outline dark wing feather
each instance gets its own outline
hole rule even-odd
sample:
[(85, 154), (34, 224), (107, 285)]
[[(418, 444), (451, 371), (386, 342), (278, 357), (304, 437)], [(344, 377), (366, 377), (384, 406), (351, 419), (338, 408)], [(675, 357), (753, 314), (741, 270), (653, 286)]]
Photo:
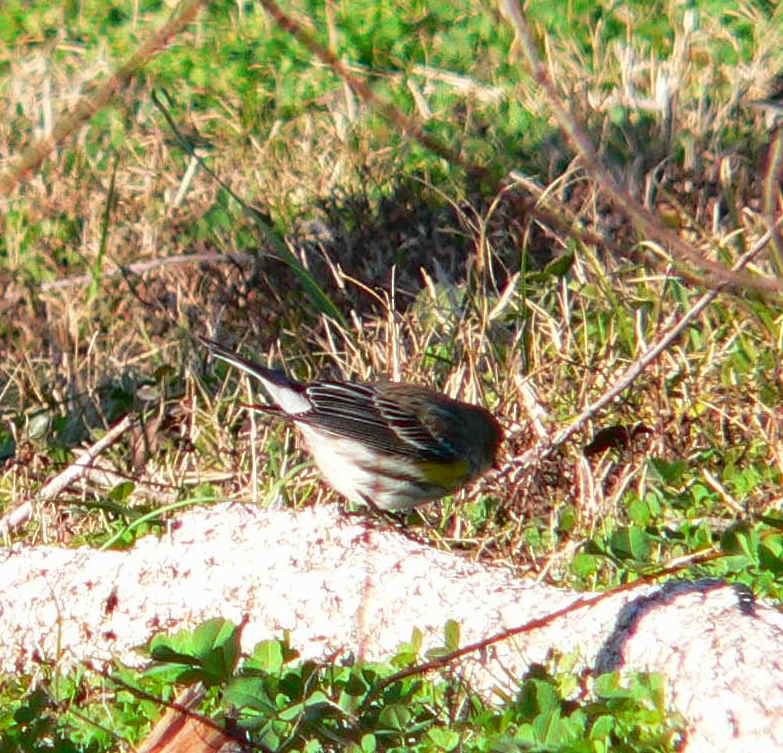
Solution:
[(421, 401), (413, 400), (410, 406), (400, 406), (396, 401), (381, 397), (374, 385), (334, 382), (315, 382), (307, 386), (305, 394), (314, 406), (312, 410), (296, 416), (296, 420), (339, 436), (359, 441), (378, 451), (432, 460), (450, 460), (455, 458), (454, 450), (437, 439), (421, 420)]
[[(445, 424), (440, 406), (432, 400), (432, 396), (427, 392), (412, 389), (404, 408), (398, 402), (379, 395), (377, 402), (378, 410), (392, 430), (405, 442), (417, 448), (416, 453), (425, 452), (429, 458), (446, 460), (455, 459), (457, 455), (456, 450), (443, 439)], [(422, 398), (426, 395), (427, 402), (426, 411)]]

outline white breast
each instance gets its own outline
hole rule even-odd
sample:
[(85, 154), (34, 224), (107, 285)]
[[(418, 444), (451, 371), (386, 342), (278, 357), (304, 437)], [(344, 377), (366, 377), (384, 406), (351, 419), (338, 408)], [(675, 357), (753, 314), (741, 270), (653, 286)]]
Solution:
[[(365, 504), (368, 499), (381, 509), (408, 509), (419, 503), (443, 495), (443, 489), (416, 481), (418, 474), (414, 465), (403, 458), (382, 458), (354, 440), (336, 437), (323, 438), (308, 425), (297, 424), (322, 475), (335, 490), (354, 503)], [(388, 470), (389, 475), (384, 474), (384, 470)]]

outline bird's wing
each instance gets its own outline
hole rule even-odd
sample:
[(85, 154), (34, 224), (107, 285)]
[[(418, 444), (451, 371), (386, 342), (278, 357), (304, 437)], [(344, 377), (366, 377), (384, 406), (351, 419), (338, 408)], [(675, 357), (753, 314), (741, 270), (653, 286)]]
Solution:
[(437, 439), (421, 419), (418, 405), (401, 406), (395, 401), (381, 397), (373, 385), (335, 382), (316, 382), (306, 387), (305, 394), (312, 404), (312, 410), (295, 416), (296, 420), (346, 438), (353, 439), (379, 451), (432, 460), (449, 460), (454, 458), (454, 450)]
[[(379, 395), (375, 401), (380, 413), (389, 426), (404, 442), (417, 448), (419, 452), (424, 452), (437, 459), (450, 459), (456, 456), (456, 450), (444, 438), (447, 422), (438, 405), (428, 394), (423, 392), (419, 395), (414, 391), (403, 408), (398, 401)], [(421, 399), (424, 394), (428, 395), (425, 401)]]

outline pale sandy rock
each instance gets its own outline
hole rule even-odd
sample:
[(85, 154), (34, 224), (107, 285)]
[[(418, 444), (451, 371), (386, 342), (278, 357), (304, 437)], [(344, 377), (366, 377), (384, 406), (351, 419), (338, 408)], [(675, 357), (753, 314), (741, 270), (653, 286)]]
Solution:
[[(133, 649), (157, 632), (176, 630), (218, 615), (237, 622), (249, 618), (242, 635), (244, 649), (250, 651), (257, 641), (291, 632), (291, 641), (304, 658), (361, 656), (369, 660), (386, 658), (418, 628), (425, 632), (425, 648), (439, 645), (446, 620), (459, 621), (463, 645), (550, 614), (585, 596), (514, 578), (510, 572), (430, 549), (395, 532), (368, 526), (362, 518), (343, 516), (335, 505), (294, 513), (226, 504), (188, 512), (163, 537), (148, 536), (124, 553), (18, 546), (0, 551), (0, 671), (33, 671), (41, 658), (68, 665), (86, 660), (102, 662), (116, 657), (130, 664), (143, 664), (144, 657)], [(722, 583), (703, 581), (644, 587), (605, 598), (540, 628), (495, 644), (463, 664), (476, 687), (486, 692), (498, 687), (508, 692), (532, 662), (543, 661), (550, 650), (578, 655), (583, 663), (598, 670), (627, 669), (663, 672), (668, 679), (671, 705), (688, 719), (687, 751), (783, 751), (783, 615)]]

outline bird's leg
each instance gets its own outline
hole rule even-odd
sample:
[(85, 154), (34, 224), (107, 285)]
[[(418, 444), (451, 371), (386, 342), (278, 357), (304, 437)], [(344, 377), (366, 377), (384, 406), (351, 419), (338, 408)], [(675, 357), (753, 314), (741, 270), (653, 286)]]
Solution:
[(395, 511), (379, 507), (369, 496), (362, 494), (362, 498), (368, 509), (378, 518), (390, 523), (397, 528), (404, 528), (407, 526), (405, 513), (401, 511)]

